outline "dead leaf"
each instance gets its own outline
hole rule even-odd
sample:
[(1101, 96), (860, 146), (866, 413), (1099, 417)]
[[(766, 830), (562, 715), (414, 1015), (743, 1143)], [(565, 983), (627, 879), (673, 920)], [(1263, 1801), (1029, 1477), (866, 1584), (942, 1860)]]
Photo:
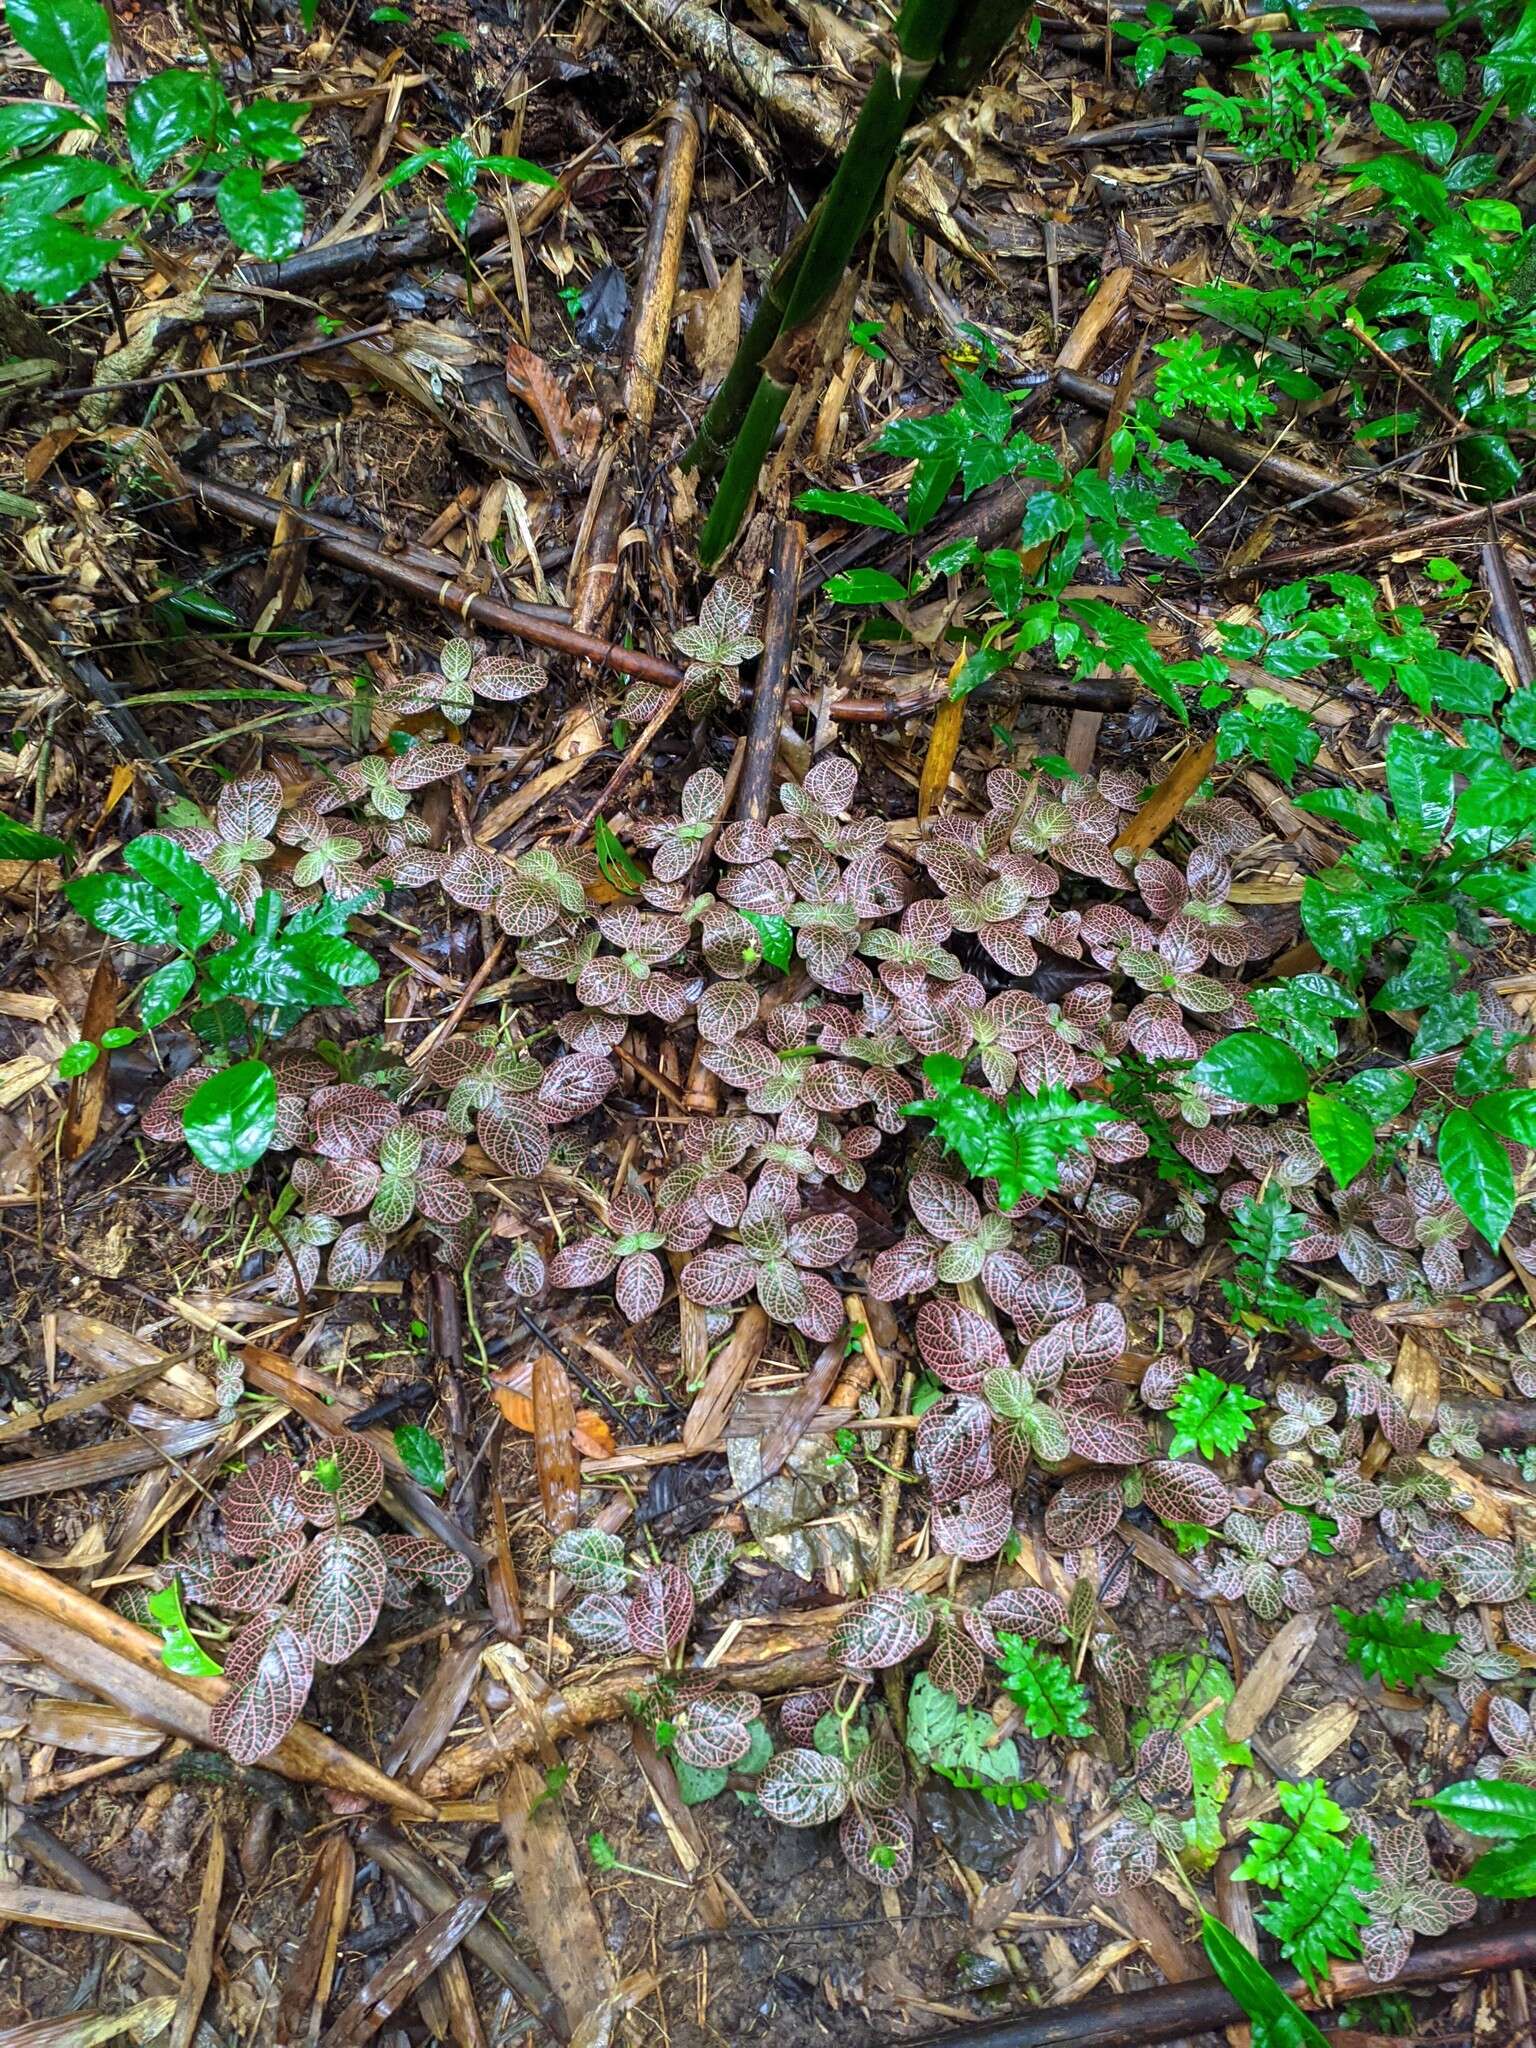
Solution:
[(596, 451), (602, 427), (602, 414), (593, 405), (574, 412), (562, 386), (542, 358), (515, 339), (509, 340), (506, 359), (506, 381), (510, 393), (531, 409), (555, 458), (562, 466), (577, 470), (584, 468)]

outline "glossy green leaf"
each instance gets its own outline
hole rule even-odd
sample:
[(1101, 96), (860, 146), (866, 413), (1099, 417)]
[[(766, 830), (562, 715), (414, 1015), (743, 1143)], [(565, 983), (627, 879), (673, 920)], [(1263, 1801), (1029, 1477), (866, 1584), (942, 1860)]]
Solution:
[(90, 125), (73, 109), (38, 99), (0, 106), (0, 151), (23, 151), (56, 140), (66, 133), (85, 129)]
[(608, 882), (622, 894), (633, 895), (645, 884), (645, 875), (604, 818), (598, 816), (594, 825), (594, 850), (600, 871)]
[(443, 1494), (446, 1484), (446, 1465), (442, 1446), (430, 1432), (416, 1424), (405, 1424), (395, 1429), (393, 1435), (395, 1448), (411, 1477), (433, 1494)]
[(72, 907), (93, 926), (119, 940), (142, 944), (171, 944), (176, 940), (174, 906), (147, 881), (128, 876), (95, 874), (81, 877), (66, 886), (65, 894)]
[(1514, 1214), (1516, 1194), (1512, 1163), (1502, 1142), (1466, 1108), (1452, 1109), (1441, 1126), (1437, 1147), (1437, 1162), (1452, 1198), (1493, 1248), (1497, 1248)]
[(1221, 1095), (1246, 1104), (1278, 1105), (1301, 1100), (1308, 1091), (1308, 1069), (1298, 1055), (1279, 1039), (1260, 1032), (1240, 1031), (1221, 1040), (1190, 1069), (1190, 1080)]
[(223, 1668), (205, 1653), (192, 1634), (183, 1608), (179, 1579), (173, 1579), (167, 1586), (148, 1596), (148, 1610), (162, 1638), (161, 1662), (171, 1671), (182, 1675), (218, 1676)]
[(1347, 1104), (1362, 1113), (1376, 1129), (1407, 1108), (1416, 1091), (1416, 1078), (1401, 1068), (1385, 1066), (1363, 1070), (1339, 1085), (1337, 1092)]
[(1369, 1118), (1337, 1094), (1325, 1091), (1308, 1094), (1307, 1099), (1308, 1124), (1312, 1139), (1340, 1190), (1349, 1187), (1374, 1156), (1376, 1144), (1373, 1126)]
[(6, 27), (19, 45), (62, 87), (67, 97), (103, 125), (107, 109), (107, 66), (112, 29), (107, 11), (94, 0), (6, 0)]
[(1536, 1089), (1504, 1089), (1483, 1095), (1471, 1108), (1478, 1121), (1504, 1136), (1524, 1145), (1536, 1146)]
[(0, 813), (0, 860), (35, 862), (61, 858), (67, 851), (66, 843), (54, 837), (36, 830)]
[(216, 1173), (238, 1173), (255, 1164), (268, 1150), (276, 1131), (277, 1093), (275, 1075), (263, 1060), (248, 1059), (210, 1076), (193, 1093), (183, 1108), (183, 1126), (191, 1151), (204, 1166)]
[(908, 595), (907, 586), (886, 572), (872, 569), (854, 569), (830, 578), (825, 586), (826, 595), (837, 602), (851, 604), (878, 604), (904, 602)]
[(153, 1029), (173, 1014), (191, 991), (196, 977), (195, 962), (182, 956), (169, 962), (147, 978), (139, 990), (139, 1012), (141, 1023), (146, 1030)]
[(69, 1045), (60, 1056), (58, 1064), (58, 1074), (60, 1079), (69, 1080), (90, 1070), (100, 1056), (100, 1048), (95, 1042), (88, 1040), (78, 1040)]
[(95, 236), (66, 221), (26, 214), (0, 213), (0, 283), (11, 291), (29, 293), (44, 305), (55, 305), (69, 298), (99, 277), (123, 247), (122, 240)]
[(1421, 1802), (1445, 1819), (1471, 1833), (1507, 1840), (1536, 1839), (1536, 1787), (1505, 1779), (1470, 1779), (1453, 1784)]
[(222, 929), (233, 936), (244, 933), (245, 925), (237, 903), (183, 846), (162, 834), (148, 833), (131, 840), (123, 849), (123, 859), (143, 879), (178, 905), (206, 907), (213, 919), (210, 930)]
[(783, 973), (789, 973), (793, 955), (794, 941), (793, 929), (783, 917), (743, 910), (741, 914), (756, 932), (763, 959)]
[(794, 500), (795, 510), (820, 514), (856, 525), (881, 529), (899, 534), (906, 533), (905, 521), (895, 510), (866, 492), (814, 489), (799, 494)]
[(1522, 1839), (1487, 1852), (1474, 1863), (1461, 1880), (1467, 1889), (1480, 1896), (1501, 1899), (1522, 1899), (1536, 1895), (1536, 1839)]
[(180, 150), (195, 142), (211, 140), (223, 93), (207, 75), (172, 68), (143, 80), (129, 95), (123, 115), (131, 162), (139, 179), (146, 180)]
[(243, 165), (227, 173), (217, 189), (216, 202), (221, 219), (239, 249), (263, 260), (278, 261), (294, 253), (303, 238), (304, 207), (301, 195), (287, 188), (264, 186), (259, 169)]

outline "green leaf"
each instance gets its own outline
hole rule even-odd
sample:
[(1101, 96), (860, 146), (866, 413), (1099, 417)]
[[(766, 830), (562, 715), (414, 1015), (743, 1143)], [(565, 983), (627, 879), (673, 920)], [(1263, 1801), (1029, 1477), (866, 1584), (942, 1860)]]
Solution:
[(0, 813), (0, 860), (33, 862), (61, 858), (68, 850), (65, 842), (45, 833), (39, 832), (5, 815)]
[(594, 850), (600, 871), (608, 882), (622, 894), (633, 895), (643, 886), (646, 878), (643, 872), (622, 844), (605, 819), (598, 817), (594, 825)]
[(1503, 1136), (1525, 1145), (1536, 1146), (1536, 1089), (1505, 1089), (1483, 1095), (1472, 1107), (1472, 1112), (1478, 1120)]
[(1516, 745), (1527, 750), (1536, 750), (1536, 687), (1516, 687), (1503, 710), (1502, 724), (1505, 735)]
[(125, 131), (134, 172), (145, 182), (187, 144), (212, 138), (223, 94), (208, 76), (174, 68), (153, 75), (134, 88), (127, 101), (124, 115)]
[(1439, 736), (1406, 724), (1397, 724), (1389, 735), (1386, 751), (1386, 774), (1389, 793), (1399, 818), (1439, 838), (1450, 821), (1454, 798), (1455, 757), (1460, 751)]
[(870, 494), (856, 491), (814, 489), (799, 494), (794, 501), (796, 510), (818, 513), (856, 525), (881, 529), (899, 534), (907, 532), (905, 522), (895, 510)]
[(140, 1021), (145, 1030), (154, 1029), (172, 1015), (190, 992), (196, 977), (195, 963), (190, 958), (180, 957), (169, 962), (149, 976), (140, 987), (138, 995)]
[(1175, 1459), (1196, 1448), (1206, 1459), (1233, 1454), (1254, 1429), (1252, 1415), (1263, 1408), (1264, 1402), (1203, 1368), (1190, 1375), (1182, 1384), (1168, 1412), (1176, 1430), (1166, 1454)]
[(1327, 2048), (1326, 2037), (1249, 1950), (1223, 1923), (1206, 1913), (1202, 1917), (1202, 1941), (1213, 1970), (1231, 1996), (1255, 2024), (1254, 2048)]
[(64, 134), (89, 128), (89, 123), (73, 109), (41, 100), (30, 100), (0, 107), (0, 152), (24, 151), (55, 140)]
[(1190, 1080), (1219, 1094), (1247, 1104), (1279, 1105), (1300, 1100), (1308, 1093), (1308, 1070), (1296, 1053), (1274, 1036), (1243, 1030), (1220, 1041), (1190, 1069)]
[(242, 935), (246, 927), (237, 903), (195, 858), (177, 842), (161, 834), (149, 833), (133, 839), (123, 848), (123, 857), (129, 866), (159, 892), (181, 906), (194, 906), (208, 913), (199, 922), (204, 937), (219, 929), (233, 936)]
[(268, 1150), (276, 1130), (277, 1094), (275, 1075), (263, 1060), (248, 1059), (210, 1076), (193, 1093), (183, 1108), (182, 1119), (189, 1146), (200, 1163), (215, 1173), (239, 1173), (256, 1163)]
[(1345, 1635), (1347, 1653), (1367, 1679), (1379, 1678), (1394, 1689), (1405, 1690), (1439, 1669), (1457, 1640), (1452, 1634), (1433, 1630), (1407, 1612), (1409, 1592), (1400, 1586), (1380, 1597), (1369, 1609), (1358, 1613), (1339, 1605), (1333, 1608), (1335, 1618)]
[(1262, 1025), (1273, 1035), (1284, 1038), (1303, 1059), (1314, 1065), (1337, 1057), (1339, 1046), (1335, 1024), (1339, 1019), (1361, 1015), (1361, 1002), (1331, 977), (1320, 973), (1304, 973), (1274, 984), (1249, 991), (1249, 1002)]
[(88, 1040), (78, 1040), (67, 1046), (58, 1061), (58, 1074), (61, 1079), (70, 1080), (90, 1070), (100, 1056), (101, 1049), (95, 1042)]
[(1480, 1896), (1502, 1899), (1521, 1899), (1536, 1895), (1536, 1840), (1525, 1839), (1488, 1851), (1473, 1864), (1460, 1881), (1471, 1891)]
[(1371, 1120), (1336, 1093), (1321, 1090), (1307, 1096), (1307, 1110), (1310, 1135), (1340, 1190), (1348, 1188), (1370, 1162), (1377, 1148)]
[(1499, 1245), (1514, 1215), (1516, 1195), (1512, 1163), (1500, 1140), (1465, 1107), (1452, 1110), (1442, 1124), (1437, 1145), (1437, 1162), (1453, 1200), (1494, 1249)]
[(1511, 1841), (1536, 1839), (1536, 1788), (1508, 1779), (1474, 1779), (1456, 1783), (1421, 1802), (1445, 1819), (1471, 1833)]
[(880, 604), (905, 601), (909, 593), (906, 585), (888, 573), (872, 569), (855, 569), (830, 578), (825, 585), (825, 595), (837, 602), (849, 604)]
[(757, 931), (759, 946), (763, 959), (783, 973), (790, 972), (793, 954), (794, 932), (787, 920), (779, 916), (743, 910), (739, 913)]
[(704, 1804), (726, 1790), (729, 1780), (729, 1772), (724, 1769), (697, 1767), (674, 1755), (672, 1761), (680, 1796), (685, 1806)]
[(1536, 931), (1536, 870), (1526, 869), (1516, 870), (1502, 865), (1483, 872), (1470, 875), (1459, 885), (1463, 893), (1481, 907), (1508, 918), (1526, 931)]
[(259, 169), (243, 165), (226, 173), (215, 194), (219, 214), (237, 247), (263, 260), (278, 261), (295, 252), (302, 239), (304, 224), (303, 197), (288, 188), (265, 188)]
[(1370, 879), (1358, 873), (1348, 861), (1341, 861), (1336, 867), (1308, 879), (1303, 886), (1301, 913), (1305, 932), (1325, 960), (1348, 973), (1358, 972), (1366, 963), (1373, 949), (1391, 931), (1397, 895), (1373, 886)]
[(170, 944), (176, 941), (174, 906), (146, 881), (124, 876), (96, 874), (79, 878), (66, 886), (65, 894), (72, 907), (93, 926), (119, 940), (142, 944)]
[(1023, 1767), (1016, 1742), (1011, 1738), (997, 1741), (997, 1724), (983, 1710), (961, 1706), (954, 1696), (936, 1685), (925, 1670), (912, 1678), (908, 1696), (906, 1745), (916, 1761), (940, 1772), (954, 1783), (956, 1772), (974, 1776), (977, 1789), (1018, 1785), (1022, 1781)]
[(1046, 1194), (1058, 1184), (1060, 1160), (1070, 1152), (1086, 1149), (1091, 1131), (1115, 1115), (1109, 1103), (1078, 1101), (1061, 1084), (1048, 1084), (1037, 1096), (1018, 1089), (1000, 1102), (963, 1082), (963, 1062), (943, 1053), (925, 1058), (922, 1071), (936, 1092), (933, 1097), (903, 1106), (902, 1115), (933, 1120), (938, 1136), (959, 1157), (972, 1177), (996, 1179), (999, 1208), (1007, 1212), (1026, 1194)]
[(166, 1668), (181, 1675), (218, 1676), (223, 1668), (205, 1653), (193, 1637), (183, 1609), (179, 1579), (173, 1579), (169, 1585), (148, 1596), (148, 1610), (162, 1638), (161, 1659)]
[(1379, 1128), (1407, 1108), (1417, 1089), (1416, 1077), (1401, 1068), (1384, 1066), (1363, 1070), (1340, 1084), (1337, 1092), (1351, 1107), (1361, 1112), (1375, 1128)]
[(30, 292), (42, 305), (53, 305), (68, 299), (98, 277), (123, 248), (123, 241), (95, 236), (66, 221), (24, 213), (0, 215), (0, 282), (13, 292)]
[(480, 169), (518, 181), (530, 183), (547, 188), (556, 188), (560, 182), (559, 178), (534, 162), (517, 155), (492, 154), (479, 159)]
[(1003, 1688), (1021, 1709), (1027, 1730), (1038, 1739), (1056, 1737), (1081, 1738), (1094, 1732), (1087, 1713), (1089, 1703), (1086, 1688), (1072, 1678), (1071, 1668), (1064, 1659), (1040, 1648), (1034, 1640), (1000, 1632), (998, 1637)]
[(430, 1432), (416, 1424), (405, 1424), (396, 1428), (393, 1434), (394, 1445), (409, 1475), (431, 1493), (442, 1494), (446, 1486), (446, 1464), (442, 1447)]
[(107, 109), (107, 66), (112, 29), (107, 11), (94, 0), (7, 0), (6, 25), (17, 43), (53, 77), (75, 104), (89, 113), (99, 126), (105, 124)]

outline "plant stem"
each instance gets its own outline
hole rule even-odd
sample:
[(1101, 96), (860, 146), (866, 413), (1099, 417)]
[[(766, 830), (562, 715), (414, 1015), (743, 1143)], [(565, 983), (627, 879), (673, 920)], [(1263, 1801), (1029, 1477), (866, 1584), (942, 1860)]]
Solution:
[[(898, 58), (884, 65), (869, 87), (853, 134), (819, 206), (813, 213), (799, 258), (786, 263), (779, 289), (784, 302), (778, 333), (763, 354), (754, 380), (751, 364), (744, 366), (732, 404), (748, 386), (752, 394), (699, 542), (700, 558), (707, 568), (719, 560), (738, 532), (776, 426), (814, 347), (814, 325), (844, 277), (861, 238), (880, 203), (912, 109), (940, 55), (944, 39), (958, 19), (963, 30), (978, 0), (906, 0), (895, 29)], [(712, 441), (722, 445), (727, 431), (723, 408), (708, 430)]]

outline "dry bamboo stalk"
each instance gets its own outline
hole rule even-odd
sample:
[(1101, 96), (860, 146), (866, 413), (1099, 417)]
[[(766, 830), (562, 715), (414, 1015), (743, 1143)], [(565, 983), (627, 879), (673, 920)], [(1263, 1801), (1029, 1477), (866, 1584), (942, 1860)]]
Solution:
[[(102, 1695), (135, 1717), (209, 1748), (212, 1708), (228, 1689), (223, 1678), (196, 1678), (169, 1673), (160, 1660), (161, 1643), (125, 1618), (0, 1549), (0, 1635), (39, 1657), (66, 1677)], [(394, 1781), (317, 1729), (300, 1722), (265, 1762), (269, 1768), (296, 1781), (319, 1784), (428, 1819), (434, 1817), (431, 1802)]]

